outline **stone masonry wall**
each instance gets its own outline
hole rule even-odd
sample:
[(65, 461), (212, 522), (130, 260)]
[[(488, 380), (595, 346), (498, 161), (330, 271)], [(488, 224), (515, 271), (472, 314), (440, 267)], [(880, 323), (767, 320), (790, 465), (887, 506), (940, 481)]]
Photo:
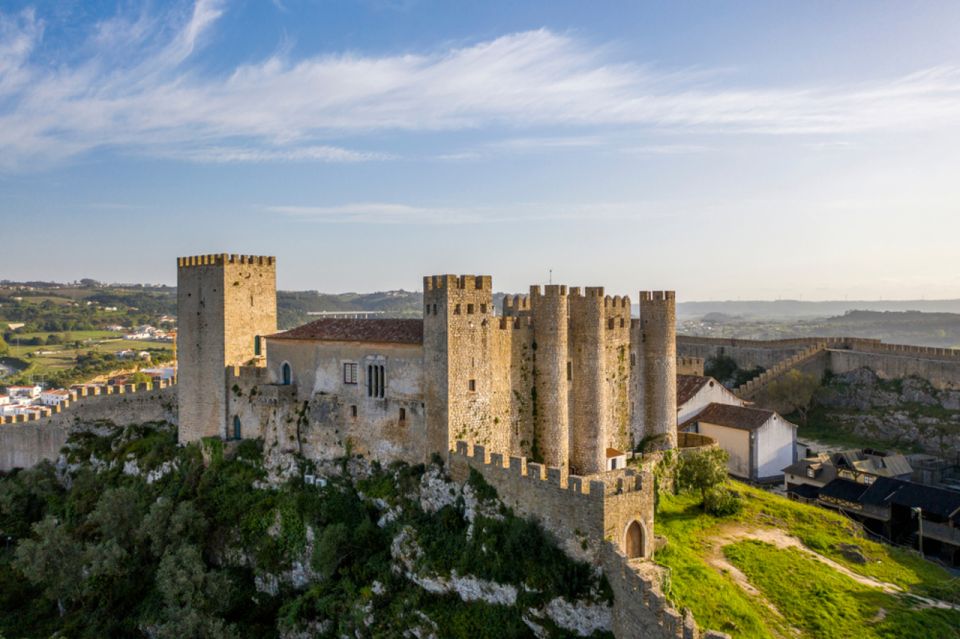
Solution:
[(699, 635), (691, 619), (686, 624), (678, 612), (669, 605), (660, 588), (658, 567), (642, 559), (629, 560), (625, 555), (623, 533), (630, 521), (641, 521), (644, 528), (645, 556), (649, 558), (653, 551), (653, 479), (647, 471), (639, 474), (632, 470), (606, 473), (590, 479), (570, 474), (565, 480), (559, 468), (546, 467), (519, 457), (506, 457), (463, 442), (457, 442), (455, 451), (449, 453), (449, 468), (453, 479), (462, 482), (467, 480), (471, 469), (475, 469), (496, 489), (501, 500), (518, 514), (535, 519), (556, 537), (567, 554), (602, 567), (614, 592), (613, 629), (617, 638), (693, 638)]
[(178, 434), (181, 442), (193, 441), (206, 436), (228, 436), (227, 409), (228, 399), (225, 382), (226, 367), (245, 364), (255, 358), (255, 337), (276, 333), (276, 267), (274, 257), (217, 254), (178, 258), (178, 374), (182, 391), (179, 397), (180, 426)]
[(0, 425), (0, 471), (7, 472), (15, 468), (27, 468), (43, 460), (55, 460), (66, 441), (72, 426), (79, 424), (105, 420), (121, 426), (152, 421), (166, 421), (177, 424), (177, 385), (155, 390), (151, 385), (143, 385), (141, 390), (128, 389), (124, 392), (78, 398), (71, 406), (44, 418), (26, 423)]

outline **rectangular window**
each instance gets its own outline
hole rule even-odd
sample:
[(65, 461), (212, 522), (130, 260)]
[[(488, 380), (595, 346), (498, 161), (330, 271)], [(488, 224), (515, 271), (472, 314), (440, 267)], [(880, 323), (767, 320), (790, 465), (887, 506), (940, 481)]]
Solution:
[(437, 306), (438, 305), (434, 304), (432, 306), (432, 311), (433, 315), (437, 315)]
[(474, 312), (474, 304), (468, 304), (467, 307), (467, 314), (473, 314)]
[(261, 336), (257, 335), (254, 339), (254, 356), (261, 356)]
[(357, 416), (357, 406), (355, 405), (351, 405), (350, 408), (351, 413), (351, 417), (356, 418)]
[(457, 315), (461, 314), (461, 306), (460, 304), (456, 304), (454, 308), (454, 314)]
[(615, 325), (614, 324), (615, 321), (614, 318), (609, 318), (608, 321), (608, 329), (613, 329)]
[(487, 306), (485, 303), (481, 303), (483, 304), (480, 304), (480, 313), (482, 314), (486, 314), (487, 312)]
[(468, 382), (468, 390), (472, 392), (476, 391), (476, 380), (471, 378)]
[(385, 397), (385, 367), (382, 365), (367, 365), (367, 393), (368, 397), (381, 398)]
[(399, 421), (403, 423), (406, 419), (406, 412), (405, 408), (401, 407), (399, 410)]
[(630, 363), (631, 367), (635, 367), (636, 365), (636, 355), (635, 353), (631, 353), (630, 358)]
[(572, 362), (567, 361), (566, 371), (567, 379), (568, 381), (572, 380)]
[(357, 384), (357, 372), (358, 364), (354, 363), (343, 363), (343, 380), (344, 384), (350, 384), (354, 385)]

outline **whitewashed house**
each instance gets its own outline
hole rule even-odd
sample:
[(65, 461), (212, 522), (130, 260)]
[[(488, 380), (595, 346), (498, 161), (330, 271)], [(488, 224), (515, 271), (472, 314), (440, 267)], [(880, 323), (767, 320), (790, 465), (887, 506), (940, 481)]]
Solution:
[(795, 443), (797, 426), (773, 411), (750, 407), (716, 403), (711, 403), (686, 422), (684, 430), (701, 434), (712, 438), (729, 454), (728, 471), (732, 476), (758, 482), (783, 481), (783, 469), (796, 461), (796, 448)]
[(742, 406), (746, 403), (712, 377), (697, 375), (677, 375), (677, 424), (682, 425), (689, 419), (698, 413), (711, 403), (725, 404), (737, 406)]
[(70, 399), (70, 392), (62, 389), (56, 389), (52, 390), (47, 390), (42, 392), (40, 396), (40, 403), (46, 406), (56, 406)]
[(42, 388), (38, 385), (31, 386), (7, 386), (7, 392), (12, 399), (35, 399), (41, 394)]

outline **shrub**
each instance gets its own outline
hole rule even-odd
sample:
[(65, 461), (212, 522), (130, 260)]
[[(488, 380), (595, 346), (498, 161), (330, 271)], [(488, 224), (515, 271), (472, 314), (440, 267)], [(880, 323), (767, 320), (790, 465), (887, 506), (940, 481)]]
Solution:
[(718, 517), (729, 516), (738, 513), (742, 508), (742, 501), (738, 493), (721, 486), (712, 488), (706, 493), (704, 501), (704, 508), (707, 513)]

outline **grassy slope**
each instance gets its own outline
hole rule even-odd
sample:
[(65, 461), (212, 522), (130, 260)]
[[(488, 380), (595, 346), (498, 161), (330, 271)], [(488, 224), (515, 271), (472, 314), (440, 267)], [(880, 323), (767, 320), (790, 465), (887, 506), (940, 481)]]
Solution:
[[(656, 523), (657, 533), (667, 537), (669, 544), (657, 554), (657, 561), (671, 568), (670, 596), (678, 606), (690, 608), (702, 626), (726, 631), (741, 637), (772, 637), (788, 635), (788, 625), (798, 627), (804, 636), (828, 636), (814, 631), (822, 617), (840, 624), (840, 615), (853, 615), (852, 620), (844, 618), (843, 623), (868, 624), (882, 603), (888, 614), (886, 621), (873, 628), (874, 637), (911, 636), (900, 631), (910, 623), (928, 623), (932, 627), (960, 627), (960, 612), (923, 611), (910, 613), (892, 597), (861, 585), (821, 564), (792, 561), (794, 555), (778, 549), (757, 550), (755, 542), (739, 542), (726, 548), (730, 558), (777, 608), (783, 607), (787, 620), (777, 618), (762, 601), (745, 593), (732, 579), (707, 563), (714, 544), (711, 539), (727, 526), (780, 528), (798, 539), (809, 548), (861, 574), (902, 587), (910, 592), (945, 597), (952, 589), (955, 599), (960, 589), (943, 569), (902, 550), (877, 544), (861, 537), (848, 520), (830, 511), (801, 504), (737, 483), (734, 488), (745, 496), (745, 506), (740, 515), (719, 519), (701, 513), (696, 495), (662, 496)], [(875, 604), (852, 608), (841, 606), (827, 608), (799, 587), (806, 570), (823, 576), (825, 597), (876, 599)], [(839, 553), (838, 544), (857, 544), (869, 561), (864, 565), (853, 564)], [(799, 567), (791, 572), (784, 566)], [(800, 599), (807, 604), (798, 608)]]

